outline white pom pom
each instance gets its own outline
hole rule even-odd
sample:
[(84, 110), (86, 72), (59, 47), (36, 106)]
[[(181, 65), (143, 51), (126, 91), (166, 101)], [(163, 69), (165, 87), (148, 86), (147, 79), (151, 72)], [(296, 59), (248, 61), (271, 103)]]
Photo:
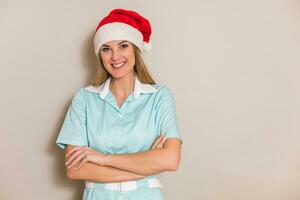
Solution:
[(149, 52), (152, 48), (152, 46), (150, 42), (146, 43), (148, 42), (143, 42), (143, 49), (145, 52)]

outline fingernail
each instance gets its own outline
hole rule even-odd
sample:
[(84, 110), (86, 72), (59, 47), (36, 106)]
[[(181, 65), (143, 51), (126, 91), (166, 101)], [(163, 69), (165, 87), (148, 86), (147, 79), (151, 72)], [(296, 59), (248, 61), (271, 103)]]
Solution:
[(65, 165), (69, 164), (67, 163), (69, 162), (65, 162)]

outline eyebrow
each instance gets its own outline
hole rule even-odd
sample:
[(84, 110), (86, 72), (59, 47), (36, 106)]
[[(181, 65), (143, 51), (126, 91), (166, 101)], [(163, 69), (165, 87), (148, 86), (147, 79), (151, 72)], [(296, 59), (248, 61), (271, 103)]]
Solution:
[[(124, 40), (125, 41), (120, 42), (119, 45), (123, 43), (128, 42)], [(104, 46), (109, 47), (109, 45), (102, 44), (104, 45), (101, 46)]]

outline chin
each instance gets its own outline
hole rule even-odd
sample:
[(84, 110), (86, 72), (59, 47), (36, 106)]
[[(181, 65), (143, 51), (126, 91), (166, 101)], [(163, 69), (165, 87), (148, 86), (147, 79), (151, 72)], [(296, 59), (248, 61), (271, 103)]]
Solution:
[(125, 77), (128, 75), (131, 75), (129, 74), (133, 72), (131, 71), (126, 71), (128, 72), (117, 73), (113, 72), (115, 73), (110, 73), (110, 74), (113, 78), (118, 79)]
[(111, 74), (111, 76), (115, 79), (119, 79), (125, 76), (123, 75), (117, 75)]

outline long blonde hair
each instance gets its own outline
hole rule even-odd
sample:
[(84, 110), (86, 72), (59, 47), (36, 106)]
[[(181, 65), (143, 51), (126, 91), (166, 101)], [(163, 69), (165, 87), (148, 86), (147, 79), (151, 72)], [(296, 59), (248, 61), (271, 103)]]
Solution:
[[(142, 57), (140, 49), (133, 44), (131, 43), (133, 45), (135, 57), (135, 62), (134, 69), (140, 82), (147, 84), (154, 84), (156, 83), (150, 74), (149, 70), (148, 70), (146, 65)], [(110, 75), (104, 67), (103, 64), (103, 63), (101, 58), (99, 54), (99, 66), (97, 69), (93, 79), (92, 78), (91, 85), (96, 86), (98, 86), (105, 82)]]

